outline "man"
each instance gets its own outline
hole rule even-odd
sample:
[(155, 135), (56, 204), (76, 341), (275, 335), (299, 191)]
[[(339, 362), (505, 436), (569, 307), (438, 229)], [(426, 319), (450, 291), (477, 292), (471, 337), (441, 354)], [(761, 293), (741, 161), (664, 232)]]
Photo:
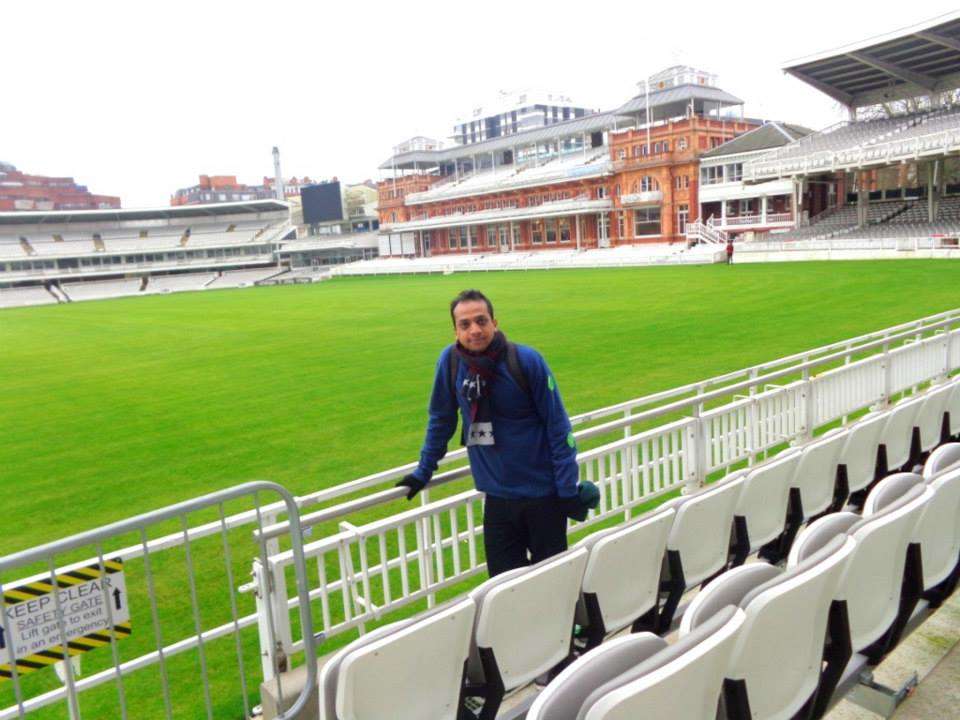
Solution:
[(443, 350), (437, 363), (426, 434), (418, 467), (396, 485), (408, 487), (408, 501), (429, 482), (456, 428), (458, 408), (463, 420), (462, 430), (476, 487), (486, 495), (484, 510), (484, 540), (489, 576), (540, 561), (567, 549), (566, 518), (585, 519), (588, 508), (597, 506), (599, 494), (592, 482), (579, 486), (575, 439), (554, 378), (542, 356), (531, 348), (509, 343), (498, 328), (491, 302), (478, 290), (464, 290), (449, 305), (457, 342)]
[(732, 262), (734, 251), (734, 244), (732, 238), (728, 238), (725, 250), (726, 254), (726, 262), (728, 265), (733, 263)]

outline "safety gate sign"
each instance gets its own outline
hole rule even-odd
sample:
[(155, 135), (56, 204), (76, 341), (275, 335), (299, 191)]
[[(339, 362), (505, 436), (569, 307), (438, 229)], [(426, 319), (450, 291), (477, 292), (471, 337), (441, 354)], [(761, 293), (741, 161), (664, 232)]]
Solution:
[(53, 585), (49, 577), (20, 585), (3, 588), (3, 610), (5, 617), (0, 624), (0, 682), (13, 678), (13, 661), (19, 675), (49, 667), (64, 659), (65, 651), (61, 643), (66, 640), (66, 655), (75, 656), (110, 644), (112, 637), (118, 640), (131, 635), (130, 613), (122, 561), (105, 559), (102, 564), (97, 563), (58, 574)]

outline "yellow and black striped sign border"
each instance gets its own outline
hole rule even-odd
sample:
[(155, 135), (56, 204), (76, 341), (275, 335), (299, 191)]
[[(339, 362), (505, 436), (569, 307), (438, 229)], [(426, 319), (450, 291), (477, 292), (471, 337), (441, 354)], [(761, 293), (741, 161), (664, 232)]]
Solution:
[[(132, 632), (131, 622), (114, 625), (113, 632), (106, 631), (95, 633), (91, 633), (68, 642), (66, 654), (62, 645), (57, 645), (35, 654), (16, 660), (17, 674), (22, 675), (42, 669), (61, 661), (65, 660), (66, 656), (74, 656), (111, 644), (111, 635), (118, 640), (128, 637)], [(13, 675), (13, 670), (10, 665), (0, 664), (0, 682), (11, 679)]]
[[(123, 570), (122, 560), (104, 560), (102, 570), (99, 563), (76, 569), (56, 576), (55, 581), (58, 588), (64, 588), (85, 583), (105, 575), (109, 575)], [(11, 606), (51, 593), (54, 588), (52, 582), (48, 579), (34, 582), (12, 588), (5, 588), (3, 593), (4, 606)]]
[[(40, 670), (63, 660), (67, 657), (78, 655), (110, 644), (111, 636), (117, 640), (128, 637), (132, 632), (131, 622), (114, 625), (112, 632), (105, 630), (101, 632), (91, 633), (68, 642), (66, 650), (60, 644), (35, 654), (16, 660), (16, 672), (21, 675)], [(56, 575), (55, 580), (58, 589), (85, 583), (103, 576), (122, 571), (123, 567), (122, 561), (117, 560), (104, 560), (102, 570), (99, 563)], [(51, 593), (54, 588), (49, 579), (30, 583), (3, 591), (4, 606), (10, 606)], [(0, 682), (11, 679), (13, 675), (12, 666), (0, 663)]]

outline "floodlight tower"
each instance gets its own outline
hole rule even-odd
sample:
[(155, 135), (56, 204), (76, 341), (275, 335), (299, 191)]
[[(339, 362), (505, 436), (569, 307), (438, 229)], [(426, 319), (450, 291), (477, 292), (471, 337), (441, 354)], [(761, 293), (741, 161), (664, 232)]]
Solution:
[(280, 155), (278, 147), (274, 146), (272, 150), (274, 163), (275, 177), (275, 195), (277, 200), (283, 201), (285, 198), (284, 188), (280, 165)]

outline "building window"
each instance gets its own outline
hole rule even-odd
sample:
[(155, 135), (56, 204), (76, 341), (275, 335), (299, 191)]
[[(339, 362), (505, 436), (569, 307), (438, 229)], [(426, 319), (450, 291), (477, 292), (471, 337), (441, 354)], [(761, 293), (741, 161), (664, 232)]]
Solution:
[(659, 190), (660, 188), (658, 181), (654, 178), (650, 176), (643, 176), (639, 182), (639, 186), (634, 185), (634, 192), (636, 192), (638, 186), (639, 188), (639, 192), (649, 192)]
[(743, 163), (733, 163), (725, 166), (724, 172), (727, 182), (739, 182), (742, 180), (743, 170)]
[(546, 243), (555, 244), (557, 240), (557, 223), (555, 219), (549, 219), (545, 221), (546, 233)]
[(469, 228), (470, 244), (473, 248), (478, 246), (478, 230), (477, 226), (472, 226)]
[(618, 151), (618, 159), (622, 161), (626, 159), (626, 151), (625, 149), (621, 149), (619, 150)]
[(624, 238), (626, 234), (625, 231), (625, 215), (624, 211), (618, 211), (617, 214), (617, 238)]
[(644, 236), (656, 235), (660, 234), (660, 208), (654, 207), (652, 208), (642, 208), (634, 211), (634, 236)]
[(559, 241), (562, 243), (566, 243), (570, 242), (570, 222), (568, 218), (562, 218), (558, 221), (559, 235)]
[(533, 221), (531, 224), (531, 242), (534, 244), (543, 244), (543, 226), (542, 221)]
[(606, 187), (601, 185), (596, 188), (596, 195), (597, 199), (603, 199), (607, 197), (607, 191)]
[(724, 182), (723, 170), (723, 166), (710, 166), (706, 167), (701, 167), (701, 184), (706, 185), (716, 184)]
[(686, 225), (688, 220), (689, 210), (689, 206), (686, 204), (681, 204), (677, 206), (677, 233), (683, 235), (686, 231)]

